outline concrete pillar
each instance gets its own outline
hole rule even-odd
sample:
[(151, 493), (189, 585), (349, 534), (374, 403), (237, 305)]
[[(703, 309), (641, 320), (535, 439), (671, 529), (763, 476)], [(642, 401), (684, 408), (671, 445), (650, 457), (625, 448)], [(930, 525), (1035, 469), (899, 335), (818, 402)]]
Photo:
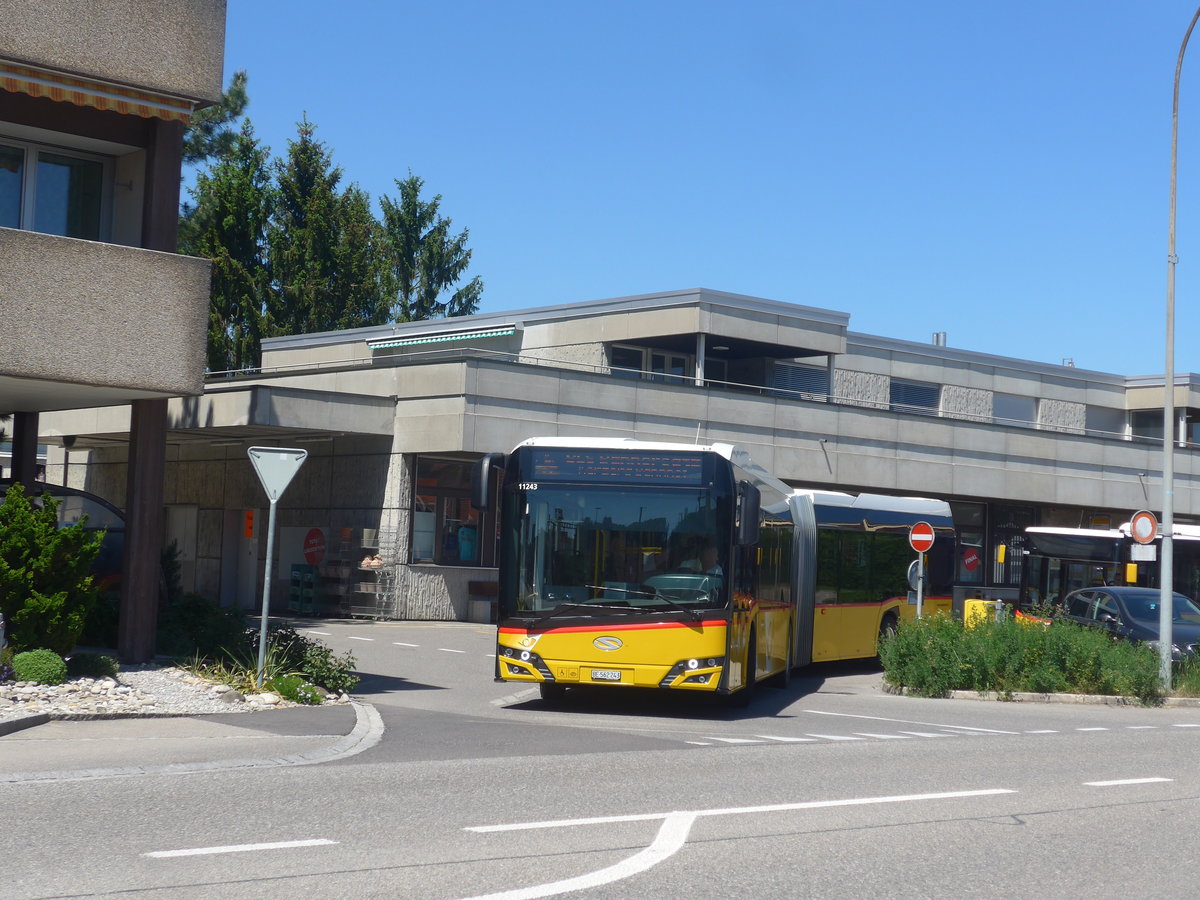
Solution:
[(37, 444), (39, 416), (37, 412), (14, 412), (12, 416), (12, 481), (24, 484), (26, 497), (32, 495), (37, 473)]
[(118, 655), (123, 663), (146, 663), (154, 657), (161, 565), (161, 555), (164, 521), (163, 512), (167, 411), (167, 399), (135, 400), (132, 405), (126, 500), (126, 524), (118, 631)]

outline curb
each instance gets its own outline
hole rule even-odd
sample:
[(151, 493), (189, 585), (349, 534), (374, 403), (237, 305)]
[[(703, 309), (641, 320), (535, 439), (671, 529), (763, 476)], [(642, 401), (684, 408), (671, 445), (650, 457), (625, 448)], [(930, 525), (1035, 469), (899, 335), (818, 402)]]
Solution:
[(22, 714), (12, 719), (0, 721), (0, 736), (5, 735), (31, 727), (43, 724), (51, 720), (50, 714), (43, 712)]
[(64, 781), (142, 775), (181, 774), (251, 768), (269, 768), (324, 763), (356, 755), (375, 746), (382, 740), (384, 729), (382, 719), (373, 705), (350, 701), (356, 712), (356, 724), (348, 734), (339, 738), (327, 747), (278, 757), (259, 759), (238, 759), (210, 762), (163, 764), (154, 766), (137, 766), (37, 772), (0, 773), (0, 783)]
[[(989, 691), (984, 692), (961, 690), (953, 690), (947, 694), (946, 699), (1027, 703), (1120, 706), (1136, 706), (1146, 708), (1145, 704), (1140, 703), (1136, 698), (1127, 696), (1021, 692), (1001, 693)], [(1152, 706), (1162, 708), (1200, 708), (1200, 698), (1167, 697)], [(913, 697), (919, 696), (909, 689), (883, 685), (883, 692), (896, 695)]]

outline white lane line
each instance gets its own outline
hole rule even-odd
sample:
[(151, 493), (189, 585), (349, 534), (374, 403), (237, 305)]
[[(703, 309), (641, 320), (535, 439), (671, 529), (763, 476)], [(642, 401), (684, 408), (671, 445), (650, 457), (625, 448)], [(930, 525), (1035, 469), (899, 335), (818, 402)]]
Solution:
[(957, 735), (942, 733), (936, 733), (912, 731), (902, 731), (899, 733), (916, 737), (937, 738), (956, 736), (961, 736)]
[(809, 709), (804, 711), (812, 714), (847, 718), (853, 718), (901, 724), (943, 728), (990, 734), (1018, 734), (1018, 732), (995, 729), (938, 723), (933, 723), (892, 718), (852, 714), (840, 713)]
[(538, 696), (540, 692), (538, 688), (529, 688), (507, 696), (489, 701), (491, 705), (498, 706), (505, 706), (523, 702), (534, 697)]
[(856, 736), (842, 735), (832, 735), (824, 734), (806, 733), (808, 736), (825, 740), (834, 741), (855, 741), (862, 740), (862, 738)]
[(467, 652), (466, 651), (457, 649), (443, 648), (438, 648), (441, 652), (456, 653), (462, 654)]
[(711, 746), (710, 742), (689, 740), (684, 743), (699, 746)]
[(1074, 730), (1081, 732), (1094, 732), (1105, 731), (1110, 730), (1105, 727), (1081, 727)]
[(892, 739), (911, 739), (908, 734), (893, 734), (871, 733), (854, 733), (856, 734), (865, 737), (887, 740)]
[(710, 741), (715, 741), (728, 744), (753, 744), (762, 743), (762, 740), (744, 738), (724, 737), (707, 737), (706, 739)]
[[(1018, 793), (1012, 789), (981, 789), (973, 790), (816, 801), (812, 801), (744, 807), (718, 808), (693, 811), (689, 814), (697, 817), (754, 814), (773, 812), (831, 808), (991, 796)], [(658, 820), (674, 813), (654, 813), (634, 814), (476, 826), (467, 826), (464, 830), (477, 833), (496, 833), (517, 831)]]
[(769, 735), (757, 735), (757, 737), (770, 741), (789, 743), (794, 742), (814, 742), (816, 739), (804, 737), (793, 737)]
[(1173, 781), (1173, 779), (1164, 777), (1148, 777), (1142, 778), (1112, 780), (1089, 782), (1084, 783), (1085, 786), (1093, 786), (1100, 787), (1130, 785), (1165, 782)]
[(1125, 726), (1130, 730), (1146, 730), (1157, 729), (1158, 726), (1144, 725), (1136, 725), (1134, 726)]
[(686, 844), (690, 829), (696, 817), (696, 813), (675, 812), (667, 814), (653, 842), (638, 853), (616, 864), (594, 872), (555, 882), (479, 896), (470, 900), (532, 900), (558, 894), (588, 889), (626, 879), (649, 869), (672, 856)]
[(1031, 730), (1024, 732), (1027, 734), (1051, 734), (1060, 733), (1056, 730), (1046, 729), (1039, 730)]
[(352, 640), (364, 641), (368, 642), (372, 642), (376, 639), (365, 637), (355, 636), (347, 636), (347, 639)]
[(320, 631), (310, 629), (306, 629), (306, 633), (311, 634), (323, 636), (331, 636), (332, 633)]
[(1195, 728), (1200, 727), (1200, 724), (1185, 724), (1173, 723), (1171, 727), (1184, 728)]
[(156, 851), (141, 854), (145, 857), (154, 858), (167, 858), (257, 851), (329, 845), (337, 844), (337, 841), (325, 839), (303, 840), (220, 846), (164, 851)]
[(399, 646), (405, 647), (416, 648), (421, 645), (411, 643), (401, 642), (393, 642), (394, 645)]

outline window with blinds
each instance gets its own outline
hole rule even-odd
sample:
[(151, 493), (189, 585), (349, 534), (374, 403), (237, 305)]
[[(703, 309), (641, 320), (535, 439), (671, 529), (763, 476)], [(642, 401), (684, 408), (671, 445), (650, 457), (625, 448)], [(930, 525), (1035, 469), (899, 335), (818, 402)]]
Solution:
[(829, 368), (781, 361), (776, 361), (772, 373), (770, 390), (774, 395), (827, 403), (829, 392)]
[(890, 384), (890, 410), (897, 412), (904, 412), (929, 415), (937, 415), (939, 411), (940, 385), (901, 380), (893, 378)]

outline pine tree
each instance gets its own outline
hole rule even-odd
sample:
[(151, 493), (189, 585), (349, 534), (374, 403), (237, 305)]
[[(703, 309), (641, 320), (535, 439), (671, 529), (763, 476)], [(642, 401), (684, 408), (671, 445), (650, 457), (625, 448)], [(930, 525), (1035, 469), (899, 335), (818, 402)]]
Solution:
[(410, 172), (407, 179), (395, 182), (400, 193), (398, 203), (385, 195), (381, 200), (390, 272), (391, 288), (395, 298), (392, 312), (396, 321), (402, 322), (447, 316), (461, 316), (477, 312), (483, 284), (478, 276), (446, 297), (468, 268), (472, 252), (466, 246), (468, 233), (466, 229), (456, 235), (450, 234), (451, 220), (439, 214), (441, 195), (436, 195), (429, 201), (422, 200), (420, 195), (425, 181)]
[(251, 124), (247, 119), (226, 153), (206, 172), (199, 173), (191, 193), (197, 203), (185, 211), (180, 228), (181, 251), (213, 260), (213, 267), (206, 362), (210, 372), (236, 370), (259, 365), (259, 340), (272, 330), (265, 318), (270, 295), (266, 253), (266, 231), (273, 204), (273, 190), (268, 163), (269, 151), (258, 143)]

